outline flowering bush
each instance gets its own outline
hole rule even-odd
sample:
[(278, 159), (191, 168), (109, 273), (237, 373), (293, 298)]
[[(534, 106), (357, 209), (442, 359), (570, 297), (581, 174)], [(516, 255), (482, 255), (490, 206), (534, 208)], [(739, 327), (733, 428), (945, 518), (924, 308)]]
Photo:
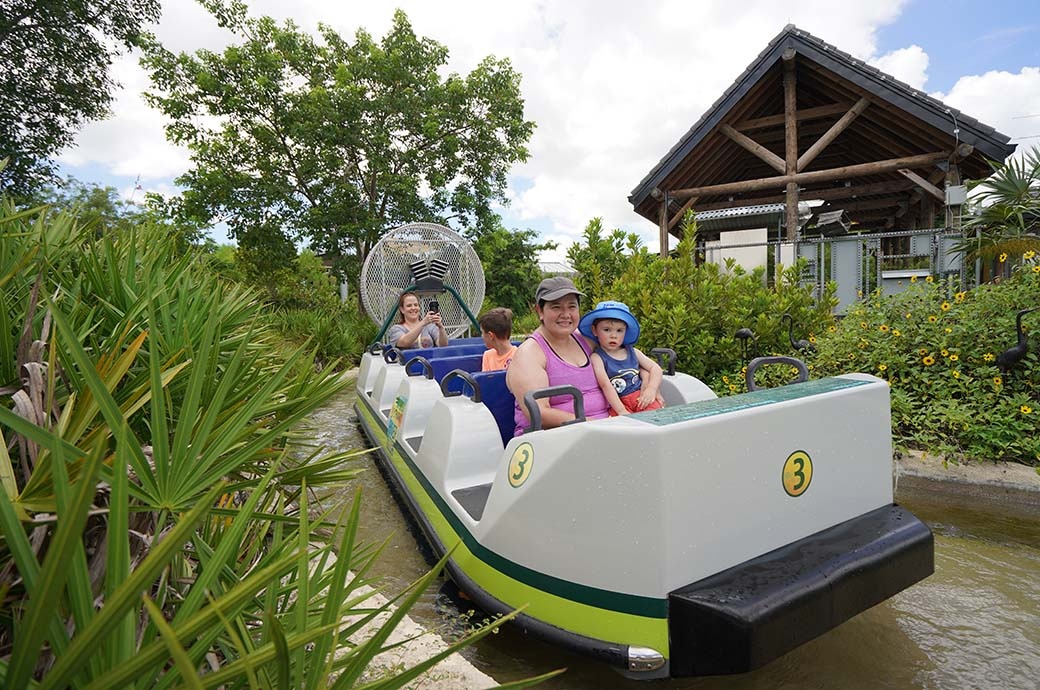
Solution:
[[(890, 297), (874, 297), (851, 308), (836, 328), (820, 337), (819, 351), (813, 362), (813, 377), (856, 371), (869, 372), (892, 383), (893, 434), (898, 445), (977, 459), (1008, 459), (1040, 465), (1040, 343), (1035, 335), (1030, 338), (1029, 355), (1007, 374), (1001, 373), (996, 360), (1000, 353), (1016, 344), (1015, 315), (1019, 310), (1040, 305), (1040, 264), (1033, 263), (1035, 256), (1027, 256), (1009, 280), (962, 292), (941, 281), (915, 281), (906, 291)], [(1022, 332), (1040, 333), (1040, 310), (1023, 317)]]

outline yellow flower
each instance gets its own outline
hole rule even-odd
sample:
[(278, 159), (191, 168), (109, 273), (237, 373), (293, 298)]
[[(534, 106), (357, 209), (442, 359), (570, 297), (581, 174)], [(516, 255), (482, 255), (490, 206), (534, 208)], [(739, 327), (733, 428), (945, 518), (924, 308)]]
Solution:
[(986, 362), (990, 362), (994, 360), (995, 356), (991, 353), (985, 353), (983, 356), (983, 360)]
[(952, 373), (955, 379), (960, 377), (960, 372), (956, 370), (953, 370)]
[(934, 279), (933, 276), (930, 275), (925, 278), (926, 282), (931, 283), (935, 280)]
[(1002, 378), (999, 376), (995, 376), (993, 379), (993, 383), (998, 387), (1002, 385)]
[(1006, 262), (1008, 258), (1008, 254), (1006, 253), (1001, 253), (998, 258), (1000, 263)]
[(895, 329), (892, 331), (892, 335), (895, 337), (899, 337), (901, 336), (901, 332), (897, 329)]
[(944, 332), (948, 334), (952, 333), (952, 328), (948, 327), (946, 327), (945, 329), (944, 327)]
[(1040, 273), (1040, 265), (1035, 265), (1032, 269), (1033, 272), (1036, 273)]
[(920, 348), (922, 349), (919, 349), (919, 355), (924, 356), (928, 354), (928, 350), (924, 348)]
[(956, 354), (951, 354), (950, 356), (950, 360), (953, 361), (957, 361), (959, 360), (959, 356)]
[(736, 392), (738, 386), (731, 384), (728, 386), (730, 392)]
[(1024, 414), (1031, 414), (1033, 410), (1030, 406), (1026, 405), (1022, 405), (1020, 408), (1020, 412)]
[(941, 350), (941, 353), (943, 357), (947, 357), (949, 355), (949, 351), (945, 348)]
[(941, 306), (942, 311), (948, 311), (951, 307), (950, 303), (948, 302), (943, 302)]
[(868, 327), (868, 324), (865, 322), (861, 322), (861, 327), (865, 329), (866, 328)]
[(912, 313), (908, 312), (905, 316), (906, 319), (911, 319), (912, 317)]
[(729, 377), (724, 375), (722, 378), (724, 384), (729, 384), (730, 382)]
[(878, 367), (879, 371), (883, 372), (887, 370), (887, 368), (888, 368), (886, 364), (879, 364)]
[(817, 341), (816, 337), (814, 335), (810, 335), (808, 339), (810, 343), (816, 343)]
[(933, 356), (929, 355), (928, 355), (924, 357), (922, 361), (926, 366), (930, 366), (934, 364), (935, 360)]
[(912, 283), (916, 283), (917, 281), (917, 276), (915, 275), (916, 276), (911, 276), (910, 281)]
[(961, 292), (955, 293), (954, 297), (957, 302), (963, 302), (966, 296), (966, 292)]
[(835, 331), (836, 333), (836, 327), (832, 325), (828, 327), (828, 332), (834, 333)]
[(883, 324), (879, 326), (879, 331), (884, 332), (888, 332), (889, 330), (889, 326)]
[(1033, 259), (1036, 253), (1034, 250), (1028, 250), (1030, 251), (1026, 251), (1023, 255), (1023, 259), (1028, 260), (1029, 260)]
[(934, 315), (930, 315), (928, 318), (929, 322), (933, 323), (937, 322), (938, 318)]
[(747, 366), (743, 366), (741, 370), (742, 375), (743, 374), (746, 374), (747, 370)]

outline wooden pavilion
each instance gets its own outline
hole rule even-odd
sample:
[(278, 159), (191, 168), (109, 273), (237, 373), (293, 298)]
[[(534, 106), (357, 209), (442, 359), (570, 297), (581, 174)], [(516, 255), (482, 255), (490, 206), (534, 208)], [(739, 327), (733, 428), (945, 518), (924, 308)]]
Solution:
[(703, 211), (777, 203), (786, 203), (785, 236), (791, 242), (798, 237), (798, 201), (823, 200), (817, 211), (844, 211), (852, 225), (879, 230), (933, 228), (936, 214), (946, 210), (946, 227), (956, 222), (958, 206), (964, 202), (962, 179), (978, 179), (990, 174), (989, 160), (1002, 161), (1016, 149), (1005, 135), (790, 24), (786, 27), (634, 189), (629, 198), (636, 212), (659, 225), (662, 256), (668, 252), (668, 233), (680, 236), (678, 223), (688, 208)]

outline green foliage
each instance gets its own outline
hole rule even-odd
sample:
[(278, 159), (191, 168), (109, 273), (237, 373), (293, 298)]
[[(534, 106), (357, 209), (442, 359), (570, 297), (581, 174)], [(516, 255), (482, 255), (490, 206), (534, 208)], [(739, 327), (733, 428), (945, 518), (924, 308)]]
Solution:
[(1014, 316), (1019, 309), (1040, 306), (1040, 264), (1029, 259), (1007, 280), (962, 293), (941, 282), (916, 281), (905, 291), (889, 297), (875, 297), (852, 308), (836, 329), (820, 339), (818, 355), (813, 363), (815, 377), (861, 370), (891, 381), (893, 430), (897, 444), (963, 457), (994, 460), (1007, 459), (1040, 465), (1040, 343), (1034, 335), (1040, 331), (1040, 320), (1026, 315), (1022, 329), (1032, 331), (1029, 356), (1009, 376), (1002, 376), (995, 362), (996, 356), (1016, 343)]
[(37, 194), (33, 204), (47, 204), (54, 212), (69, 212), (74, 214), (80, 224), (92, 227), (100, 232), (119, 227), (128, 227), (139, 219), (142, 209), (134, 204), (121, 198), (117, 190), (110, 186), (102, 187), (92, 183), (82, 183), (71, 176), (54, 185), (46, 187)]
[(486, 301), (492, 307), (508, 307), (518, 317), (529, 312), (533, 294), (541, 277), (538, 261), (538, 252), (557, 248), (554, 242), (539, 244), (535, 242), (538, 233), (532, 230), (507, 230), (497, 221), (494, 227), (476, 235), (473, 245), (474, 250), (480, 259), (485, 271)]
[(121, 51), (139, 45), (141, 26), (159, 20), (160, 6), (159, 0), (111, 0), (107, 2), (69, 2), (65, 0), (4, 0), (0, 18), (0, 160), (9, 159), (8, 167), (0, 170), (0, 192), (26, 198), (53, 178), (54, 170), (50, 158), (71, 143), (76, 132), (85, 122), (106, 116), (115, 83), (108, 72), (112, 61)]
[[(595, 253), (588, 247), (573, 247), (567, 256), (577, 257), (585, 268), (582, 285), (595, 296), (585, 302), (584, 310), (590, 309), (596, 300), (613, 299), (627, 303), (639, 320), (642, 331), (640, 346), (646, 353), (655, 347), (669, 347), (677, 351), (677, 368), (701, 379), (722, 394), (738, 392), (742, 362), (740, 341), (734, 335), (739, 328), (750, 328), (758, 337), (758, 354), (793, 354), (781, 315), (791, 313), (795, 324), (794, 338), (814, 337), (833, 322), (830, 311), (834, 303), (833, 286), (827, 286), (823, 298), (817, 302), (809, 288), (800, 285), (801, 264), (779, 271), (773, 288), (766, 287), (763, 267), (748, 273), (731, 261), (724, 267), (696, 262), (696, 222), (691, 220), (684, 227), (684, 237), (671, 257), (664, 260), (640, 246), (629, 253), (617, 253), (618, 232), (610, 245), (600, 242)], [(598, 238), (599, 232), (597, 221), (588, 226), (586, 238)], [(605, 269), (593, 257), (596, 253), (609, 259)], [(596, 284), (617, 270), (616, 278), (600, 287)]]
[[(69, 216), (16, 210), (6, 201), (0, 209), (0, 483), (0, 598), (0, 674), (6, 687), (77, 688), (263, 687), (338, 688), (358, 685), (395, 626), (436, 575), (436, 569), (400, 596), (393, 614), (364, 587), (376, 549), (356, 542), (359, 497), (337, 527), (312, 516), (309, 489), (341, 483), (357, 474), (344, 462), (359, 454), (315, 452), (296, 444), (307, 416), (345, 386), (339, 374), (317, 372), (305, 347), (279, 347), (280, 338), (264, 324), (263, 305), (254, 291), (225, 283), (160, 229), (145, 226), (98, 236)], [(458, 646), (376, 684), (386, 688), (402, 687)]]
[(639, 250), (640, 240), (635, 233), (626, 233), (619, 229), (612, 230), (609, 235), (604, 236), (601, 218), (593, 218), (583, 231), (582, 240), (572, 245), (567, 252), (567, 258), (570, 264), (578, 273), (576, 284), (579, 289), (586, 294), (586, 302), (594, 304), (605, 299), (617, 299), (610, 297), (611, 286), (624, 269), (627, 261), (625, 253), (632, 254)]
[(269, 17), (249, 18), (243, 3), (206, 0), (203, 4), (241, 41), (218, 54), (208, 51), (175, 55), (154, 42), (148, 46), (144, 62), (154, 86), (148, 100), (170, 119), (167, 137), (190, 148), (194, 167), (177, 181), (186, 188), (182, 210), (204, 222), (223, 219), (243, 250), (274, 258), (254, 261), (259, 268), (281, 265), (295, 240), (306, 238), (317, 253), (337, 258), (337, 269), (354, 282), (370, 249), (386, 230), (412, 220), (452, 222), (464, 228), (487, 229), (494, 216), (491, 203), (503, 198), (507, 172), (514, 162), (526, 160), (533, 123), (524, 120), (518, 75), (507, 61), (487, 57), (469, 75), (446, 74), (447, 48), (430, 39), (417, 37), (403, 12), (396, 12), (390, 32), (378, 42), (362, 29), (351, 43), (323, 24), (316, 39), (289, 22), (281, 26)]
[(1030, 251), (1040, 254), (1040, 147), (1035, 147), (1021, 157), (1014, 157), (1002, 164), (993, 163), (993, 173), (987, 178), (971, 185), (978, 191), (973, 200), (978, 204), (976, 215), (965, 225), (966, 230), (977, 230), (977, 237), (969, 237), (955, 246), (970, 261), (977, 259), (997, 260), (1001, 263)]

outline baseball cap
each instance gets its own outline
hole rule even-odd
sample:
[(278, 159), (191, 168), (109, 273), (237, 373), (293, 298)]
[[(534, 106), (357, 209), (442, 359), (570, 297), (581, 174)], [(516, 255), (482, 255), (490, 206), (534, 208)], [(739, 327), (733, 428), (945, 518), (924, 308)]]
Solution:
[(536, 291), (535, 298), (537, 302), (543, 301), (552, 301), (569, 294), (573, 294), (584, 297), (584, 293), (578, 290), (570, 278), (559, 276), (543, 279), (539, 284)]

